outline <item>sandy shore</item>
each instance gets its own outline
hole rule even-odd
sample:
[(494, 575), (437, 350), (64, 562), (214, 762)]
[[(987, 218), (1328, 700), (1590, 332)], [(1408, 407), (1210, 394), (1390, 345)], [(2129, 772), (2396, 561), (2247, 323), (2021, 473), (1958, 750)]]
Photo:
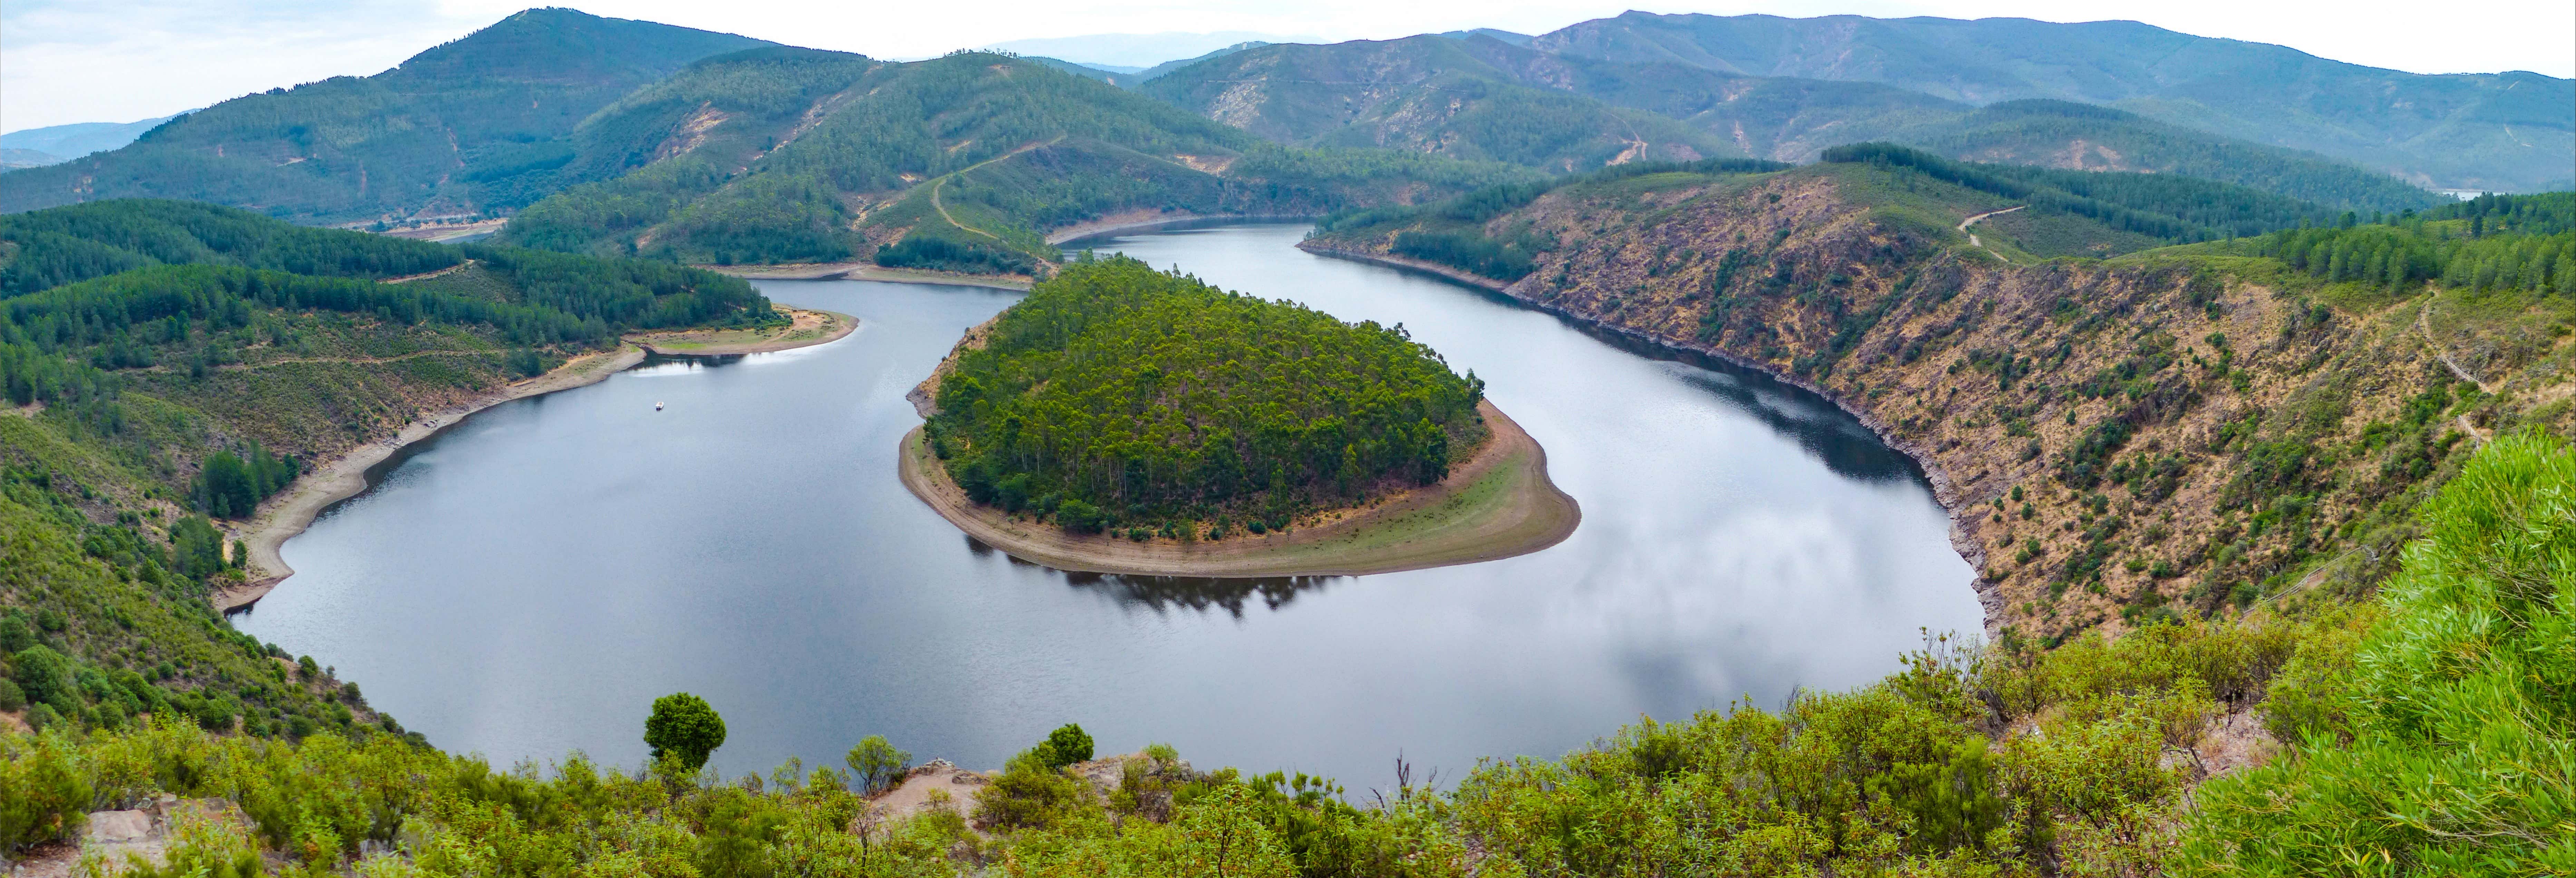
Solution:
[(858, 318), (834, 312), (773, 306), (790, 316), (790, 324), (783, 328), (759, 331), (737, 330), (708, 330), (627, 335), (626, 340), (658, 355), (727, 355), (773, 352), (824, 344), (843, 338), (855, 331), (859, 324)]
[(1342, 512), (1327, 522), (1301, 525), (1284, 534), (1251, 535), (1239, 532), (1220, 541), (1155, 539), (1139, 542), (1115, 536), (1073, 534), (1055, 525), (1014, 518), (998, 508), (973, 503), (947, 475), (917, 428), (904, 437), (898, 461), (900, 479), (914, 494), (970, 536), (1021, 559), (1064, 570), (1115, 574), (1200, 576), (1225, 578), (1375, 574), (1495, 560), (1543, 550), (1567, 538), (1581, 521), (1578, 504), (1548, 481), (1544, 450), (1501, 410), (1486, 401), (1478, 408), (1494, 434), (1476, 456), (1438, 484), (1384, 498), (1370, 506)]

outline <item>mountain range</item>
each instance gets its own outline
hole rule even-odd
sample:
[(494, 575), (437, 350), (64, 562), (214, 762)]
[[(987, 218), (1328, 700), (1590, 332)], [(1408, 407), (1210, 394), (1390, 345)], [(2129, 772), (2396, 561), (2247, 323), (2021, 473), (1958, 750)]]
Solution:
[(2392, 213), (2436, 203), (2428, 187), (2524, 190), (2563, 184), (2576, 151), (2576, 94), (2569, 81), (2525, 73), (2425, 76), (2326, 61), (2281, 47), (2197, 37), (2124, 22), (1618, 15), (1535, 36), (1480, 30), (1324, 45), (1246, 41), (1142, 70), (996, 53), (897, 63), (685, 28), (545, 8), (523, 12), (373, 77), (342, 77), (235, 99), (167, 121), (124, 148), (0, 177), (0, 210), (15, 211), (118, 196), (178, 197), (234, 205), (309, 224), (400, 225), (444, 218), (518, 216), (506, 237), (531, 246), (712, 261), (857, 258), (912, 237), (958, 267), (1029, 266), (1052, 257), (1045, 235), (1112, 216), (1317, 212), (1436, 198), (1486, 184), (1633, 162), (1739, 158), (1805, 162), (1840, 144), (1885, 140), (1968, 161), (2199, 176), (2339, 210)]

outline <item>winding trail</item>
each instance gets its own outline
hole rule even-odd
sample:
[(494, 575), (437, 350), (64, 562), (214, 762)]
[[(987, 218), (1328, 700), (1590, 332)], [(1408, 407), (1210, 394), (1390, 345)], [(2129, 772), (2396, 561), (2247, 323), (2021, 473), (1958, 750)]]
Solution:
[(2493, 395), (2496, 391), (2485, 382), (2480, 380), (2453, 359), (2429, 329), (2428, 315), (2433, 302), (2429, 297), (2419, 310), (2418, 319), (2418, 329), (2432, 352), (2455, 376), (2476, 386), (2484, 393)]
[(2028, 205), (2022, 205), (2009, 208), (1972, 215), (1963, 220), (1957, 227), (1959, 231), (1968, 234), (1971, 245), (1994, 252), (1989, 248), (1985, 248), (1978, 236), (1974, 233), (1969, 231), (1970, 227), (1979, 222), (1990, 217), (2018, 211), (2025, 209)]
[(990, 232), (967, 225), (955, 219), (944, 206), (941, 196), (945, 183), (952, 179), (981, 168), (1033, 150), (1053, 145), (1062, 141), (1066, 135), (1060, 135), (1046, 142), (1028, 144), (1001, 155), (942, 176), (932, 183), (930, 198), (933, 207), (947, 222), (960, 229), (984, 236), (997, 242), (1004, 242), (1001, 237)]

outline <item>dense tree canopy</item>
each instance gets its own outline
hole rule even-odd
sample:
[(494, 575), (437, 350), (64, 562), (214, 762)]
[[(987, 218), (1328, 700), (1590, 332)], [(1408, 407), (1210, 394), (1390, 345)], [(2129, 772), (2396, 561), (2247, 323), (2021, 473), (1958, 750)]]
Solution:
[(156, 199), (117, 199), (0, 217), (0, 241), (11, 245), (0, 256), (0, 297), (14, 296), (157, 264), (215, 264), (336, 277), (386, 278), (417, 274), (453, 266), (464, 258), (456, 249), (422, 241), (294, 225), (249, 212), (205, 203)]
[(1388, 485), (1434, 483), (1488, 435), (1474, 409), (1483, 394), (1480, 380), (1455, 375), (1438, 355), (1397, 327), (1345, 323), (1313, 309), (1236, 294), (1123, 257), (1075, 263), (997, 320), (985, 348), (964, 352), (938, 387), (940, 408), (927, 429), (950, 473), (977, 500), (1012, 509), (1034, 508), (1077, 530), (1124, 522), (1221, 519), (1230, 513), (1275, 527), (1307, 509), (1346, 504)]

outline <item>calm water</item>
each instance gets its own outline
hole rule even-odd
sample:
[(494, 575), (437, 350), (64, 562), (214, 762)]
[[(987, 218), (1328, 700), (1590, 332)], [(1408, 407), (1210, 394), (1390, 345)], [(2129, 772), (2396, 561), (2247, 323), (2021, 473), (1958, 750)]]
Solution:
[(763, 283), (775, 300), (859, 315), (861, 331), (832, 345), (770, 355), (649, 363), (588, 388), (496, 406), (384, 466), (378, 487), (333, 509), (283, 551), (298, 574), (237, 622), (246, 631), (332, 666), (434, 744), (508, 763), (581, 751), (629, 767), (642, 762), (641, 725), (652, 697), (683, 689), (708, 697), (731, 728), (715, 764), (730, 774), (765, 769), (792, 755), (830, 764), (862, 735), (881, 733), (918, 755), (991, 768), (1062, 722), (1081, 722), (1109, 753), (1166, 740), (1199, 765), (1331, 774), (1357, 790), (1385, 784), (1397, 753), (1454, 779), (1482, 755), (1558, 755), (1646, 714), (1671, 720), (1745, 696), (1775, 706), (1795, 687), (1844, 687), (1886, 674), (1925, 628), (1973, 632), (1981, 626), (1967, 565), (1947, 547), (1944, 517), (1907, 463), (1826, 402), (1754, 375), (1652, 358), (1472, 290), (1292, 250), (1302, 226), (1264, 225), (1122, 237), (1099, 244), (1239, 290), (1298, 300), (1346, 319), (1398, 323), (1489, 383), (1489, 396), (1548, 448), (1553, 479), (1583, 505), (1581, 529), (1553, 549), (1505, 561), (1408, 573), (1301, 581), (1145, 580), (1052, 572), (972, 544), (897, 484), (895, 445), (918, 421), (903, 396), (962, 334), (1018, 296), (977, 288), (846, 282)]

